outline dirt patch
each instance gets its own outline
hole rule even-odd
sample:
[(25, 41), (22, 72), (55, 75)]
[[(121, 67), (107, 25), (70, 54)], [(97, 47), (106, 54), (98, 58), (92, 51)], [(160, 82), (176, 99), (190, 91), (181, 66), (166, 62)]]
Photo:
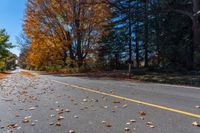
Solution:
[(20, 74), (24, 76), (33, 77), (35, 76), (33, 73), (25, 71), (21, 71)]

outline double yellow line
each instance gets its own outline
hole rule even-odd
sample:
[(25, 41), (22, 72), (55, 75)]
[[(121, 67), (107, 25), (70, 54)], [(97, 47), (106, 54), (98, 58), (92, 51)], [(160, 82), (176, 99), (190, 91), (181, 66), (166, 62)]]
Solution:
[(160, 109), (165, 110), (172, 112), (178, 113), (181, 114), (192, 117), (197, 118), (199, 118), (200, 120), (200, 114), (196, 114), (180, 110), (167, 107), (154, 104), (148, 103), (149, 102), (144, 102), (137, 100), (136, 100), (129, 98), (124, 97), (112, 94), (99, 91), (87, 88), (81, 87), (79, 86), (66, 83), (54, 80), (52, 80), (53, 82), (69, 86), (75, 88), (85, 91), (94, 93), (102, 95), (111, 97), (119, 99), (128, 101), (144, 105)]

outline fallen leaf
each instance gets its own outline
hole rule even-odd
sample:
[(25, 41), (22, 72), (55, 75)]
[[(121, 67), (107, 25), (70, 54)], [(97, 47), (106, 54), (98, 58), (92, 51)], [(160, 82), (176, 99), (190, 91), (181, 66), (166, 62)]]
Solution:
[(153, 125), (153, 123), (152, 122), (148, 122), (145, 124), (149, 125)]
[(6, 126), (8, 127), (6, 128), (10, 129), (17, 128), (19, 126), (16, 124), (10, 124)]
[(113, 102), (111, 103), (118, 104), (121, 102), (119, 101), (114, 100), (115, 101), (111, 101)]
[(131, 119), (131, 120), (129, 121), (133, 123), (137, 121), (133, 119)]
[(26, 117), (23, 117), (25, 118), (21, 121), (24, 123), (29, 123), (29, 119), (32, 117), (30, 116)]
[(107, 122), (105, 121), (100, 122), (104, 124)]
[(73, 130), (69, 130), (69, 133), (75, 133), (75, 131)]
[(156, 128), (152, 125), (149, 125), (150, 128)]
[(30, 122), (29, 121), (28, 119), (25, 119), (21, 122), (26, 123)]
[(105, 109), (109, 108), (107, 107), (109, 106), (104, 106)]
[(49, 125), (54, 125), (54, 123), (52, 122), (50, 122)]
[(191, 124), (194, 126), (200, 127), (200, 123), (196, 121)]
[(106, 121), (101, 121), (101, 123), (106, 124)]
[(79, 118), (79, 116), (75, 115), (74, 118)]
[(112, 127), (112, 125), (108, 123), (104, 126), (108, 127)]
[(57, 113), (59, 114), (63, 114), (64, 112), (63, 108), (62, 110)]
[(31, 123), (31, 126), (35, 126), (35, 123)]
[(125, 132), (130, 131), (130, 129), (126, 127), (125, 129), (124, 127), (124, 131), (127, 131)]
[(33, 107), (29, 108), (29, 110), (35, 110), (36, 108), (37, 107)]
[(61, 126), (60, 122), (56, 122), (55, 126), (56, 125), (57, 126)]
[(154, 128), (155, 127), (152, 122), (147, 122), (146, 125), (147, 127)]
[(70, 110), (69, 109), (65, 109), (65, 112), (70, 112)]
[(87, 99), (83, 99), (83, 102), (87, 102)]
[(123, 108), (127, 108), (128, 106), (129, 105), (125, 104), (124, 103)]
[(65, 118), (63, 116), (59, 116), (57, 120), (59, 121)]
[(55, 115), (53, 114), (49, 115), (52, 117), (55, 117)]
[(199, 108), (200, 108), (200, 106), (198, 105), (194, 107)]
[(146, 114), (146, 113), (142, 111), (138, 113), (142, 116), (145, 116)]

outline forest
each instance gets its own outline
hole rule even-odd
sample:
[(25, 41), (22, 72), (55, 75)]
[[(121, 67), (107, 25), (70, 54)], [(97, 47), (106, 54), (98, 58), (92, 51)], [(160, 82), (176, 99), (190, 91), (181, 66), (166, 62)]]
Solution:
[(24, 32), (17, 37), (17, 41), (21, 51), (19, 62), (21, 67), (33, 70), (60, 71), (65, 72), (81, 72), (101, 70), (105, 71), (116, 70), (136, 70), (143, 69), (151, 71), (167, 71), (172, 72), (181, 71), (179, 72), (198, 70), (200, 69), (200, 0), (27, 0), (23, 26)]

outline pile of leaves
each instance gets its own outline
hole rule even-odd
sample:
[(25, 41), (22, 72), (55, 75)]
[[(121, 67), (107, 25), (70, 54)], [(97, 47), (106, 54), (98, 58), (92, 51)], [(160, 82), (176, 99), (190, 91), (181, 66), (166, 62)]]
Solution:
[(1, 73), (0, 71), (0, 79), (6, 78), (5, 77), (9, 74)]

